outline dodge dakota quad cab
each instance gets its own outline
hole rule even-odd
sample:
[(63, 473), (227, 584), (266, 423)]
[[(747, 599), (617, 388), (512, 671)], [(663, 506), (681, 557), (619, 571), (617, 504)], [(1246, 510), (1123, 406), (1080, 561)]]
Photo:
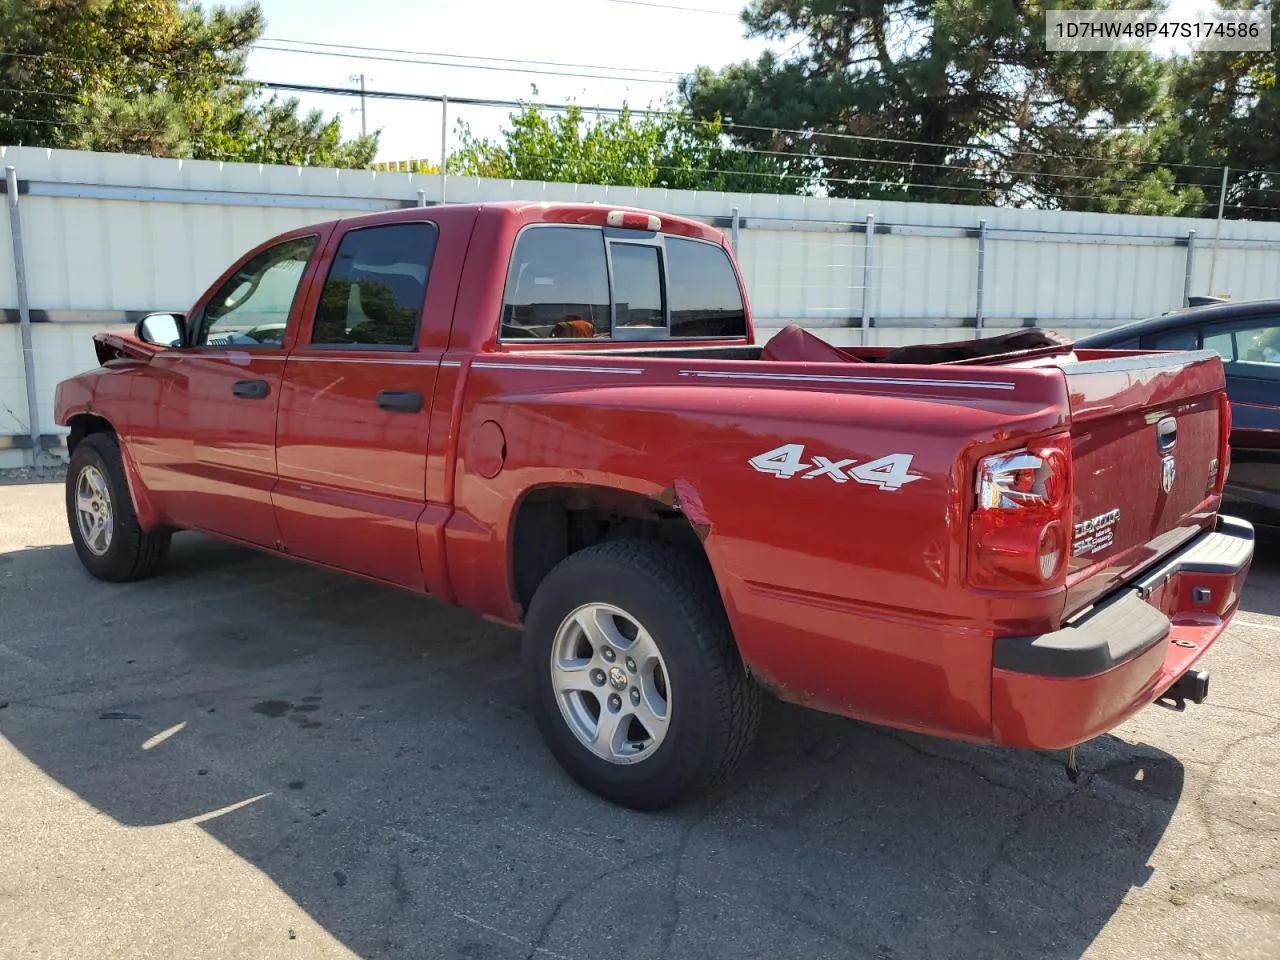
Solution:
[(57, 422), (70, 428), (66, 509), (76, 551), (92, 575), (121, 582), (159, 571), (174, 530), (190, 529), (433, 596), (521, 630), (532, 714), (553, 756), (578, 783), (623, 806), (658, 809), (721, 779), (747, 751), (757, 728), (762, 691), (823, 711), (943, 737), (1024, 748), (1071, 750), (1156, 701), (1179, 706), (1205, 698), (1208, 677), (1193, 666), (1231, 620), (1254, 551), (1251, 525), (1217, 514), (1228, 465), (1229, 412), (1220, 357), (1208, 351), (1125, 354), (1081, 350), (1045, 331), (1025, 330), (970, 343), (842, 350), (793, 327), (758, 345), (736, 261), (721, 232), (689, 218), (588, 204), (508, 203), (417, 208), (309, 225), (250, 250), (185, 315), (151, 314), (129, 332), (96, 335), (99, 367), (58, 385)]

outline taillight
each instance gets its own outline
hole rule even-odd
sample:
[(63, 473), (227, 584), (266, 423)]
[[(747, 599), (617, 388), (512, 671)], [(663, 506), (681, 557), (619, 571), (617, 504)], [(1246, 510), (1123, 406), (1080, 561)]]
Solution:
[(985, 457), (978, 463), (976, 479), (976, 500), (970, 523), (970, 580), (975, 586), (995, 588), (1013, 586), (1044, 587), (1062, 576), (1069, 555), (1072, 491), (1070, 434), (1060, 434), (1022, 449)]
[(1216, 490), (1221, 492), (1227, 481), (1231, 460), (1230, 435), (1232, 427), (1232, 412), (1228, 395), (1224, 392), (1219, 395), (1220, 432), (1219, 443), (1219, 463), (1216, 480)]

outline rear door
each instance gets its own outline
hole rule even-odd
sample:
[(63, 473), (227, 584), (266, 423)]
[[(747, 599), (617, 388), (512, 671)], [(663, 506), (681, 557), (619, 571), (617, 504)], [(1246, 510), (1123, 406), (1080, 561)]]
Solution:
[(452, 212), (336, 230), (330, 242), (294, 349), (285, 364), (277, 438), (278, 483), (273, 497), (286, 550), (293, 555), (410, 588), (425, 588), (416, 526), (425, 506), (426, 456), (431, 403), (452, 314), (458, 264), (465, 251), (465, 237), (443, 248), (440, 219), (456, 224), (457, 216)]
[(270, 492), (276, 480), (275, 440), (277, 415), (289, 335), (296, 327), (302, 281), (313, 268), (328, 227), (292, 233), (250, 252), (194, 310), (189, 321), (189, 346), (160, 351), (149, 365), (159, 386), (152, 422), (141, 422), (130, 442), (142, 478), (164, 515), (178, 526), (195, 528), (274, 549), (279, 538)]

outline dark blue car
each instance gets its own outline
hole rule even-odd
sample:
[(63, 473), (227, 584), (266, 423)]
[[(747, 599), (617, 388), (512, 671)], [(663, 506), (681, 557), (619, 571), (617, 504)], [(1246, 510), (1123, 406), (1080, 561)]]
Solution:
[(1213, 349), (1222, 357), (1232, 414), (1231, 461), (1222, 512), (1248, 519), (1258, 525), (1280, 528), (1280, 299), (1237, 302), (1218, 302), (1194, 306), (1134, 322), (1078, 339), (1075, 345), (1086, 348), (1161, 350)]

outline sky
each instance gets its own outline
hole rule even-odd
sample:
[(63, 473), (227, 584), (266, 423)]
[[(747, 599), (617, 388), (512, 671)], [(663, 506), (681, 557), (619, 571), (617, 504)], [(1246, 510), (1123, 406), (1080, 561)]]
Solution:
[[(756, 57), (771, 45), (766, 40), (746, 38), (739, 16), (744, 0), (470, 0), (260, 0), (268, 24), (263, 39), (250, 55), (247, 74), (257, 80), (356, 88), (363, 72), (367, 89), (508, 100), (531, 99), (551, 103), (574, 101), (585, 106), (654, 106), (675, 93), (677, 77), (703, 64), (714, 68)], [(439, 159), (441, 154), (441, 105), (370, 98), (365, 98), (365, 121), (370, 132), (382, 128), (377, 160)], [(505, 124), (511, 109), (452, 105), (448, 113), (449, 150), (457, 147), (456, 120), (463, 119), (477, 136), (494, 137)], [(344, 136), (361, 132), (360, 99), (333, 95), (285, 94), (298, 97), (304, 107), (342, 114)], [(406, 54), (317, 47), (321, 44), (410, 51), (436, 63), (405, 63)], [(1169, 9), (1182, 15), (1207, 7), (1207, 0), (1170, 0)], [(576, 65), (570, 67), (497, 62), (499, 58)], [(281, 47), (302, 47), (307, 53), (282, 52)]]

